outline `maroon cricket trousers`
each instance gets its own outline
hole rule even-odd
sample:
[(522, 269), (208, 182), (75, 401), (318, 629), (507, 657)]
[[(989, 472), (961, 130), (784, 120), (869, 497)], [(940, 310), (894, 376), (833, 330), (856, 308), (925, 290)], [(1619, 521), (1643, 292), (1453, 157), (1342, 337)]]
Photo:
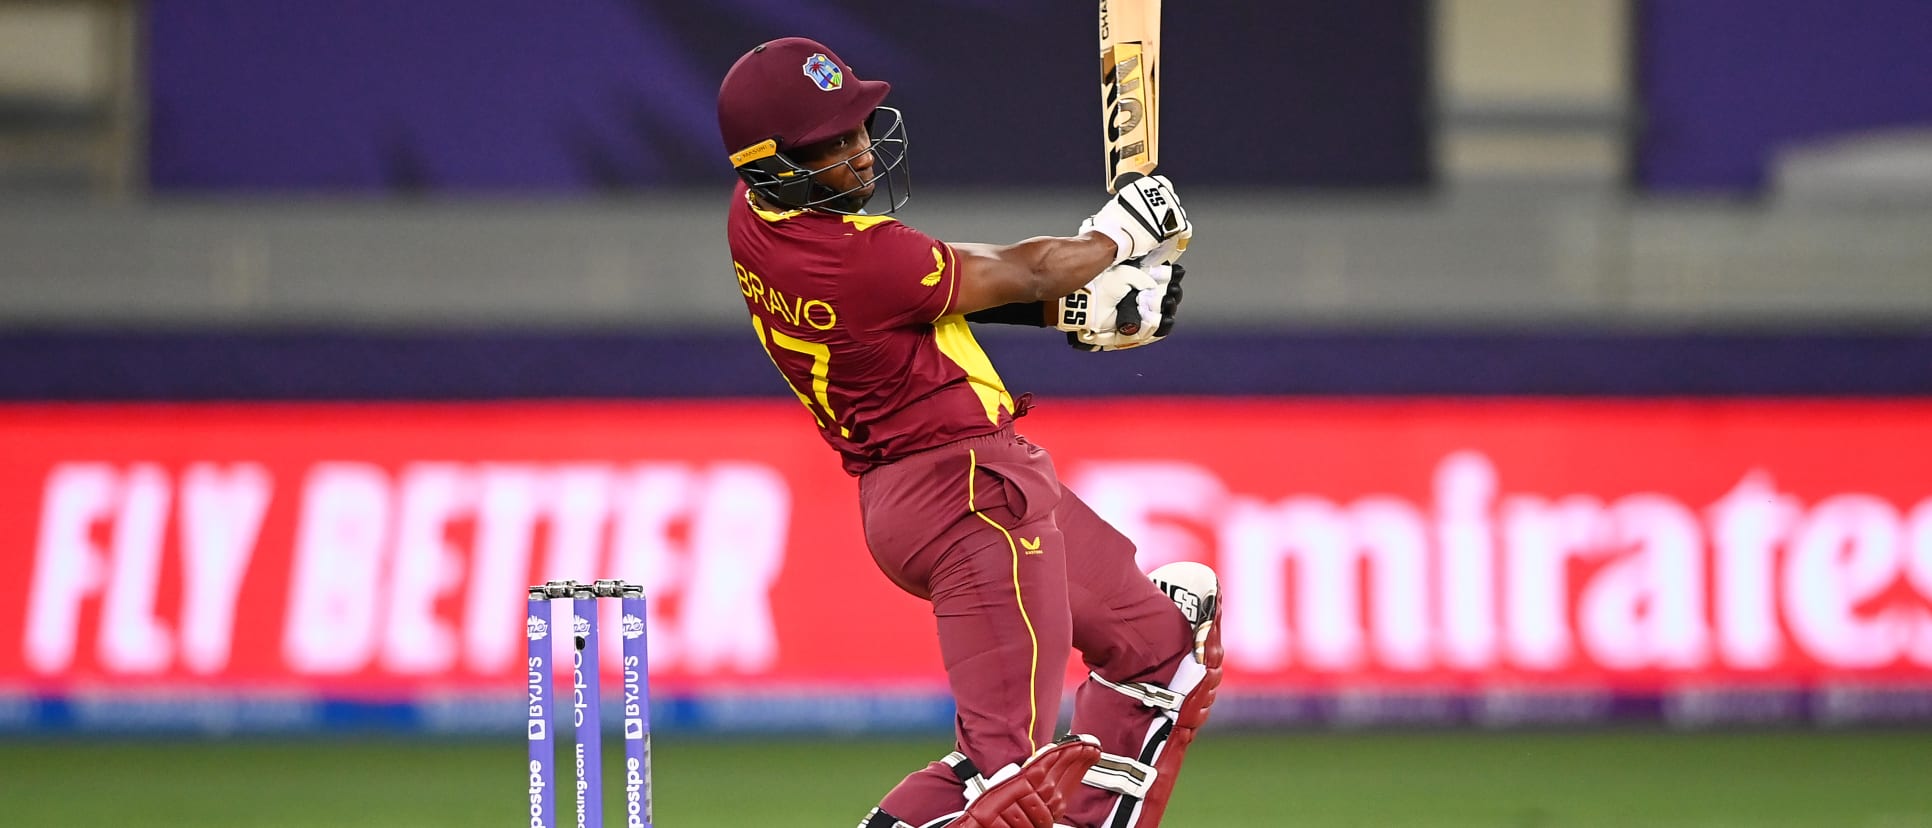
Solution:
[[(1069, 655), (1077, 647), (1088, 668), (1116, 683), (1169, 681), (1193, 639), (1183, 616), (1136, 566), (1134, 545), (1060, 483), (1050, 455), (1007, 427), (999, 432), (935, 447), (868, 471), (859, 480), (866, 541), (879, 568), (903, 590), (931, 602), (946, 672), (957, 707), (957, 746), (985, 775), (1025, 758), (1053, 738)], [(1136, 757), (1155, 714), (1132, 699), (1088, 680), (1076, 692), (1072, 731), (1098, 736), (1107, 753)], [(963, 808), (963, 787), (949, 767), (935, 762), (905, 778), (882, 802), (883, 809), (914, 825)], [(1077, 826), (1099, 823), (1113, 795), (1084, 786), (1065, 817)]]

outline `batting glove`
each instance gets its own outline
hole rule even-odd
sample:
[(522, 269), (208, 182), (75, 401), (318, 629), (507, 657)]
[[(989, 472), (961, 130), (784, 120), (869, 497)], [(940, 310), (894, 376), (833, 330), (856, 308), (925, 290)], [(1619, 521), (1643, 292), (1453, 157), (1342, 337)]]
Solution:
[(1137, 332), (1143, 323), (1142, 310), (1157, 310), (1157, 303), (1140, 301), (1143, 296), (1159, 296), (1162, 286), (1150, 270), (1131, 264), (1120, 264), (1105, 270), (1075, 292), (1060, 299), (1058, 320), (1054, 327), (1078, 336), (1090, 338), (1097, 334), (1114, 332), (1124, 325)]
[[(1097, 212), (1083, 222), (1080, 230), (1099, 232), (1113, 240), (1117, 247), (1116, 264), (1148, 255), (1170, 240), (1185, 236), (1191, 238), (1191, 226), (1170, 181), (1165, 176), (1139, 177), (1123, 187)], [(1176, 245), (1184, 250), (1185, 241)]]
[(1092, 351), (1124, 350), (1157, 343), (1172, 333), (1182, 298), (1182, 281), (1186, 272), (1183, 266), (1175, 264), (1149, 266), (1146, 271), (1156, 284), (1155, 289), (1138, 289), (1132, 297), (1135, 312), (1140, 318), (1138, 327), (1119, 323), (1113, 331), (1069, 331), (1068, 344), (1077, 350)]

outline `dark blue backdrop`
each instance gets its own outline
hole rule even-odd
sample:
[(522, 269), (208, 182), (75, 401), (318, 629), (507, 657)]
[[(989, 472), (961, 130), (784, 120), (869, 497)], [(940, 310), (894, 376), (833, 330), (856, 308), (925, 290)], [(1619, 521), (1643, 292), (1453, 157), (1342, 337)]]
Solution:
[[(764, 39), (797, 33), (824, 39), (863, 74), (889, 78), (909, 115), (917, 180), (924, 184), (1094, 186), (1099, 176), (1094, 4), (1013, 0), (718, 0), (696, 3), (661, 0), (333, 0), (170, 0), (150, 4), (151, 174), (161, 191), (580, 192), (721, 184), (729, 180), (715, 130), (715, 88), (735, 56)], [(1429, 182), (1429, 4), (1424, 1), (1200, 0), (1167, 8), (1163, 164), (1186, 182), (1225, 185), (1410, 187)], [(1771, 154), (1785, 144), (1879, 127), (1932, 123), (1932, 3), (1925, 0), (1699, 0), (1638, 3), (1636, 181), (1647, 189), (1749, 192), (1761, 186)]]
[[(827, 43), (862, 76), (889, 79), (909, 120), (915, 183), (951, 185), (1041, 184), (1098, 188), (1101, 178), (1096, 5), (1020, 0), (567, 0), (331, 0), (170, 0), (150, 5), (151, 174), (158, 190), (576, 192), (728, 183), (731, 175), (716, 130), (715, 95), (726, 69), (748, 48), (775, 37), (802, 33)], [(1425, 1), (1338, 3), (1327, 0), (1201, 0), (1170, 5), (1164, 25), (1163, 167), (1191, 183), (1317, 186), (1411, 186), (1428, 179)]]
[(1772, 156), (1781, 146), (1878, 128), (1911, 125), (1932, 130), (1932, 2), (1918, 0), (1697, 0), (1693, 2), (1639, 2), (1639, 86), (1643, 110), (1636, 167), (1639, 184), (1652, 190), (1752, 192), (1763, 186)]
[[(979, 335), (1010, 388), (1054, 397), (1114, 394), (1191, 395), (1557, 395), (1668, 396), (1798, 395), (1875, 396), (1932, 394), (1932, 334), (1327, 333), (1180, 332), (1159, 346), (1118, 354), (1076, 353), (1042, 330), (993, 328)], [(0, 400), (415, 400), (787, 396), (767, 357), (747, 331), (646, 336), (630, 333), (481, 333), (181, 332), (63, 332), (0, 334)]]

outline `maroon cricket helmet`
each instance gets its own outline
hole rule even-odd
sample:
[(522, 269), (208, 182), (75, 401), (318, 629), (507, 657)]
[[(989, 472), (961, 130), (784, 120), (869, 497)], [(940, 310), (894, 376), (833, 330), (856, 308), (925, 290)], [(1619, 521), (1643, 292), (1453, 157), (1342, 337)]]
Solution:
[(867, 121), (889, 92), (891, 85), (883, 81), (861, 79), (828, 47), (807, 38), (788, 37), (761, 44), (743, 55), (728, 72), (720, 87), (717, 101), (719, 125), (726, 152), (735, 156), (773, 138), (779, 151), (793, 149), (828, 140)]
[[(778, 205), (851, 214), (865, 213), (875, 194), (885, 194), (884, 207), (871, 207), (872, 214), (891, 213), (906, 203), (911, 193), (904, 117), (896, 109), (881, 105), (891, 87), (887, 82), (861, 79), (828, 47), (807, 38), (789, 37), (759, 45), (741, 57), (728, 72), (718, 92), (719, 130), (734, 170), (752, 191)], [(801, 165), (792, 152), (836, 137), (863, 125), (871, 139), (869, 149), (815, 169)], [(842, 178), (858, 182), (837, 191), (824, 182)]]

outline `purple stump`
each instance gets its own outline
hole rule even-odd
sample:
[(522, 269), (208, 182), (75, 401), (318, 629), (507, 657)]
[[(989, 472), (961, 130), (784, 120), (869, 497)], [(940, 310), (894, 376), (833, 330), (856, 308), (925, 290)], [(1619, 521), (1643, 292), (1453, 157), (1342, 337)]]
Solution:
[(622, 587), (622, 657), (624, 684), (623, 727), (625, 758), (626, 828), (652, 828), (648, 646), (646, 603), (640, 585), (628, 584)]
[(527, 645), (527, 716), (529, 825), (533, 828), (551, 828), (554, 824), (554, 743), (549, 739), (552, 698), (555, 686), (550, 633), (551, 619), (549, 602), (542, 587), (532, 587), (528, 592), (526, 629)]
[(587, 586), (578, 586), (573, 595), (573, 630), (575, 637), (573, 676), (574, 721), (576, 742), (577, 824), (580, 828), (602, 828), (601, 733), (600, 686), (597, 608), (598, 602), (592, 589)]

